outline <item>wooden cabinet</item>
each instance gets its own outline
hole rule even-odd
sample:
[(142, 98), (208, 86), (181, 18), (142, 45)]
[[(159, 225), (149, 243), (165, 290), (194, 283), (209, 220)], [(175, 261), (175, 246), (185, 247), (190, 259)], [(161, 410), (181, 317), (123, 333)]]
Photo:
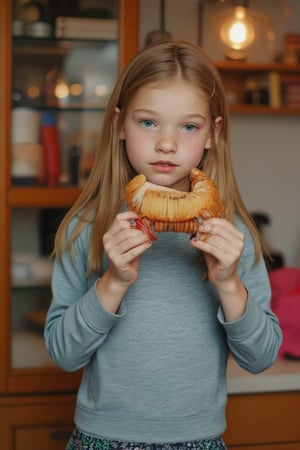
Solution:
[(300, 448), (300, 414), (299, 410), (300, 398), (300, 391), (292, 391), (290, 392), (280, 392), (249, 394), (234, 394), (229, 396), (227, 411), (227, 419), (228, 425), (224, 438), (229, 450), (295, 450)]
[(45, 427), (40, 427), (36, 428), (31, 426), (29, 427), (21, 427), (15, 431), (15, 449), (18, 450), (32, 449), (41, 450), (39, 449), (48, 450), (62, 450), (66, 445), (70, 436), (71, 432), (71, 427), (60, 427), (62, 426), (52, 427), (49, 426)]
[[(139, 0), (116, 0), (106, 3), (109, 8), (113, 8), (112, 23), (116, 26), (115, 35), (107, 38), (89, 36), (57, 38), (55, 31), (56, 17), (52, 17), (50, 34), (40, 36), (41, 28), (37, 27), (19, 30), (20, 22), (16, 15), (17, 5), (25, 2), (2, 0), (0, 4), (0, 60), (2, 68), (0, 72), (0, 304), (0, 409), (1, 447), (6, 450), (63, 448), (72, 428), (75, 392), (80, 381), (80, 373), (67, 373), (58, 369), (50, 359), (46, 351), (43, 338), (43, 322), (51, 297), (48, 258), (41, 248), (52, 233), (49, 213), (62, 213), (73, 204), (80, 192), (80, 187), (61, 180), (54, 186), (31, 179), (30, 173), (25, 171), (25, 182), (18, 169), (14, 175), (13, 169), (16, 147), (22, 160), (26, 147), (17, 148), (20, 130), (28, 132), (27, 118), (15, 121), (14, 112), (20, 113), (24, 109), (34, 117), (41, 116), (46, 110), (60, 120), (59, 133), (63, 171), (68, 171), (69, 136), (79, 131), (90, 133), (94, 124), (99, 128), (111, 86), (105, 85), (107, 79), (113, 85), (119, 71), (138, 50), (138, 26)], [(68, 102), (59, 94), (61, 102), (49, 103), (49, 92), (45, 87), (45, 78), (49, 79), (48, 87), (54, 92), (54, 80), (66, 79), (64, 71), (67, 64), (69, 68), (68, 88), (70, 93)], [(73, 15), (76, 6), (87, 2), (49, 0), (41, 3), (51, 5), (51, 10), (64, 11), (64, 15)], [(107, 71), (105, 80), (101, 85), (101, 71)], [(83, 88), (90, 89), (88, 96), (81, 93)], [(35, 262), (28, 273), (28, 261)], [(32, 276), (32, 269), (37, 270), (36, 276)], [(103, 7), (103, 2), (98, 1), (99, 7)], [(24, 266), (24, 252), (27, 259)], [(92, 8), (98, 7), (95, 1)]]
[(227, 97), (230, 107), (230, 111), (237, 113), (270, 114), (300, 114), (300, 64), (284, 64), (252, 63), (242, 62), (224, 61), (222, 62), (215, 62), (216, 69), (218, 69), (225, 87)]
[(275, 450), (299, 450), (299, 443), (279, 443), (281, 444), (259, 445), (260, 444), (251, 446), (253, 445), (247, 446), (249, 445), (237, 446), (230, 446), (229, 445), (228, 450)]
[(9, 397), (2, 397), (0, 400), (0, 419), (1, 441), (1, 448), (8, 450), (12, 449), (17, 450), (61, 450), (65, 448), (74, 426), (73, 427), (72, 418), (75, 406), (75, 395), (53, 395), (49, 396), (41, 395), (31, 396)]

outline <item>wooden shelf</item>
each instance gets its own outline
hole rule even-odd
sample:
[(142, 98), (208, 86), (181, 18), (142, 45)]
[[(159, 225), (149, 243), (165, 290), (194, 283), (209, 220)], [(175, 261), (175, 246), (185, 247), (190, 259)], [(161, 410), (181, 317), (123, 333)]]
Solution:
[(7, 197), (7, 201), (10, 207), (22, 207), (26, 208), (35, 207), (45, 208), (52, 207), (71, 207), (80, 195), (80, 189), (75, 187), (61, 188), (32, 187), (12, 187), (8, 190)]
[(299, 115), (300, 113), (300, 108), (296, 108), (284, 107), (274, 108), (269, 106), (259, 105), (233, 104), (235, 105), (230, 105), (229, 108), (230, 112), (235, 113), (259, 114), (263, 114), (280, 115), (280, 114), (287, 115)]
[[(263, 63), (232, 61), (215, 61), (215, 66), (218, 70), (222, 79), (228, 99), (230, 113), (245, 114), (300, 115), (300, 106), (297, 100), (290, 96), (290, 90), (288, 95), (286, 90), (290, 88), (289, 83), (295, 84), (300, 90), (300, 64)], [(246, 92), (249, 87), (250, 79), (252, 84), (252, 90), (248, 92), (254, 93), (255, 101), (249, 103), (245, 100)], [(272, 72), (278, 78), (275, 87), (270, 80), (269, 76)], [(275, 94), (276, 97), (282, 99), (275, 103), (272, 102), (271, 97)], [(273, 107), (275, 104), (280, 106)]]
[(271, 63), (250, 62), (228, 61), (215, 61), (214, 64), (217, 69), (224, 71), (228, 71), (251, 72), (260, 72), (258, 71), (265, 72), (273, 71), (284, 72), (292, 72), (292, 73), (296, 72), (300, 74), (300, 64), (295, 65), (293, 64)]

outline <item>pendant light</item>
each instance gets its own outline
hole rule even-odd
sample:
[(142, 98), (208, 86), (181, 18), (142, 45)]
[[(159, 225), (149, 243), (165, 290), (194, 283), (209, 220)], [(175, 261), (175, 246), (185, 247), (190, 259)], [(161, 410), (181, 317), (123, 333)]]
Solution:
[(261, 13), (251, 10), (247, 0), (232, 0), (233, 7), (215, 15), (210, 19), (216, 32), (219, 44), (226, 58), (236, 60), (243, 60), (247, 59), (250, 50), (256, 40), (264, 38), (267, 42), (267, 44), (270, 48), (271, 41), (274, 41), (275, 37), (270, 19)]

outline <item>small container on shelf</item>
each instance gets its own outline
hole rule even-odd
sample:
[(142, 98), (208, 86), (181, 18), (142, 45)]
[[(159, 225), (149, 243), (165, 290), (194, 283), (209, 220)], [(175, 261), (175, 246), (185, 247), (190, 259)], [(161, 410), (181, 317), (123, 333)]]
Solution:
[(42, 148), (39, 142), (39, 132), (40, 116), (38, 112), (30, 108), (20, 107), (18, 108), (14, 108), (12, 112), (12, 153), (11, 172), (13, 185), (33, 185), (37, 184), (38, 178), (40, 173), (42, 162)]
[(250, 77), (246, 79), (245, 84), (245, 92), (244, 97), (245, 103), (251, 105), (256, 104), (260, 104), (260, 96), (259, 85), (256, 78), (254, 77)]
[(22, 36), (24, 32), (24, 23), (20, 20), (14, 20), (12, 26), (12, 32), (13, 36)]
[(269, 95), (268, 80), (263, 76), (258, 77), (257, 75), (253, 77), (248, 77), (245, 81), (245, 89), (244, 100), (246, 104), (251, 105), (269, 105)]
[(53, 113), (49, 111), (43, 113), (41, 127), (41, 140), (43, 148), (43, 169), (41, 177), (41, 182), (47, 185), (52, 188), (58, 186), (59, 182), (60, 172), (60, 144), (58, 130), (55, 121), (55, 117)]
[(270, 71), (268, 75), (269, 91), (269, 104), (271, 107), (278, 108), (283, 105), (282, 104), (281, 93), (281, 89), (280, 74), (276, 71)]
[(36, 38), (45, 38), (50, 37), (52, 33), (52, 29), (50, 24), (46, 22), (38, 21), (26, 25), (25, 28), (25, 35), (28, 36)]
[(79, 146), (73, 146), (70, 148), (69, 155), (69, 162), (68, 160), (69, 166), (68, 164), (69, 172), (69, 181), (71, 185), (73, 185), (77, 186), (79, 183), (79, 166), (80, 160), (81, 150)]
[(23, 186), (27, 186), (36, 185), (38, 181), (39, 176), (42, 165), (42, 146), (38, 144), (23, 143), (21, 144), (12, 144), (12, 168), (11, 166), (12, 183), (14, 185)]

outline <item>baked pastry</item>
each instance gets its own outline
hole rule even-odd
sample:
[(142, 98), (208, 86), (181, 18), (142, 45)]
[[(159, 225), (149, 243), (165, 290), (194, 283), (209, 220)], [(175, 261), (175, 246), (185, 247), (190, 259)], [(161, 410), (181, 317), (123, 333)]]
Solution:
[(207, 214), (211, 217), (222, 217), (224, 213), (224, 209), (221, 204), (217, 187), (213, 181), (202, 171), (196, 168), (192, 168), (190, 176), (191, 184), (191, 192), (186, 192), (178, 191), (174, 189), (158, 185), (148, 182), (143, 174), (138, 175), (129, 182), (125, 190), (125, 199), (128, 209), (134, 211), (141, 217), (137, 222), (136, 227), (145, 231), (149, 232), (148, 228), (151, 226), (155, 231), (160, 232), (168, 231), (189, 233), (194, 235), (197, 231), (199, 221), (203, 215)]

